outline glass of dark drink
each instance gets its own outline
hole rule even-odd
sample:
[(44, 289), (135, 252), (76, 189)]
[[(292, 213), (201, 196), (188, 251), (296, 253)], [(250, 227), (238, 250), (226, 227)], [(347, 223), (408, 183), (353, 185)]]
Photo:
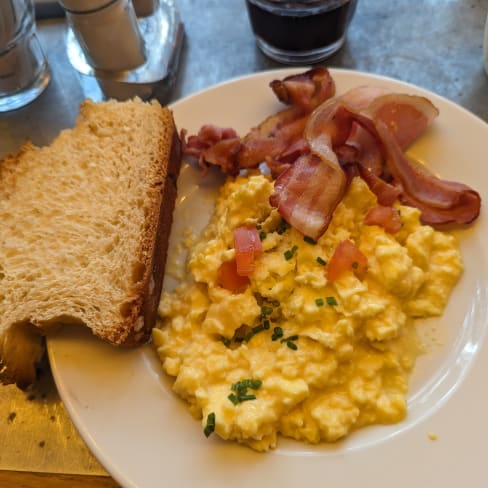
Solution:
[(258, 46), (266, 55), (275, 60), (287, 64), (306, 64), (318, 62), (330, 56), (339, 50), (345, 41), (347, 29), (355, 11), (357, 0), (307, 0), (297, 1), (275, 0), (246, 0), (247, 8), (252, 29)]

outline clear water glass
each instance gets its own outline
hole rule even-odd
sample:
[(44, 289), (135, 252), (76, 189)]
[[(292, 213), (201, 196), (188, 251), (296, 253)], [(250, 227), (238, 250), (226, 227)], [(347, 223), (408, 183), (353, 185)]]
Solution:
[(0, 112), (5, 112), (23, 107), (38, 97), (48, 85), (50, 78), (48, 64), (36, 33), (34, 8), (32, 0), (0, 0)]

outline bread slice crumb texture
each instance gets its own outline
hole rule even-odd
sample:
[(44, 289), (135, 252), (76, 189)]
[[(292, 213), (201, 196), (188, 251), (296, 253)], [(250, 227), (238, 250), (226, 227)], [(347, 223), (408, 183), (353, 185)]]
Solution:
[(10, 156), (0, 163), (0, 336), (14, 324), (29, 323), (46, 330), (59, 322), (82, 323), (91, 327), (94, 333), (115, 344), (143, 342), (148, 337), (141, 309), (150, 285), (158, 228), (161, 223), (161, 205), (165, 203), (172, 208), (174, 201), (162, 202), (165, 184), (175, 186), (178, 164), (168, 164), (175, 134), (171, 112), (156, 103), (146, 103), (135, 99), (127, 102), (112, 101), (97, 103), (88, 100), (83, 103), (75, 128), (62, 131), (49, 147), (39, 148), (27, 143), (18, 155)]

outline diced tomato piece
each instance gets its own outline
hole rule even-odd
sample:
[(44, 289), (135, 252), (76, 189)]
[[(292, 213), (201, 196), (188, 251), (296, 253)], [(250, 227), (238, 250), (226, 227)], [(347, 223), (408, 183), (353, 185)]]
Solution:
[(367, 225), (376, 225), (380, 226), (384, 228), (386, 232), (393, 234), (397, 233), (401, 229), (402, 223), (399, 214), (397, 210), (391, 207), (387, 206), (377, 206), (370, 209), (367, 213), (364, 219), (364, 223)]
[(217, 279), (219, 285), (224, 288), (234, 293), (243, 291), (249, 284), (249, 278), (245, 276), (240, 276), (237, 272), (237, 268), (236, 259), (231, 260), (222, 263), (218, 270), (218, 274)]
[(349, 240), (343, 240), (338, 245), (335, 250), (333, 255), (328, 263), (327, 270), (327, 278), (330, 282), (334, 281), (348, 271), (353, 271), (358, 277), (363, 278), (367, 269), (368, 261), (366, 256), (362, 253), (356, 245)]
[(237, 275), (249, 277), (255, 269), (255, 258), (262, 253), (262, 247), (260, 238), (257, 229), (253, 227), (242, 226), (235, 229), (234, 232), (234, 242), (236, 255), (237, 271)]
[(248, 249), (237, 252), (236, 250), (236, 259), (237, 275), (244, 277), (248, 277), (254, 272), (255, 266), (255, 253), (253, 247)]

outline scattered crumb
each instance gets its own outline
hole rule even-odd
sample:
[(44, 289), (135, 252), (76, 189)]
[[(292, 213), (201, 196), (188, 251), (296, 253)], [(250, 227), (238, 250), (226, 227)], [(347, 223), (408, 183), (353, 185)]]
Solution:
[(45, 441), (43, 440), (41, 441), (40, 441), (38, 445), (39, 445), (40, 448), (44, 448), (45, 445)]
[(8, 421), (9, 423), (13, 422), (13, 421), (16, 417), (17, 416), (16, 412), (11, 412), (8, 416)]
[(429, 440), (434, 441), (436, 441), (438, 438), (437, 434), (433, 433), (429, 433), (428, 436)]

